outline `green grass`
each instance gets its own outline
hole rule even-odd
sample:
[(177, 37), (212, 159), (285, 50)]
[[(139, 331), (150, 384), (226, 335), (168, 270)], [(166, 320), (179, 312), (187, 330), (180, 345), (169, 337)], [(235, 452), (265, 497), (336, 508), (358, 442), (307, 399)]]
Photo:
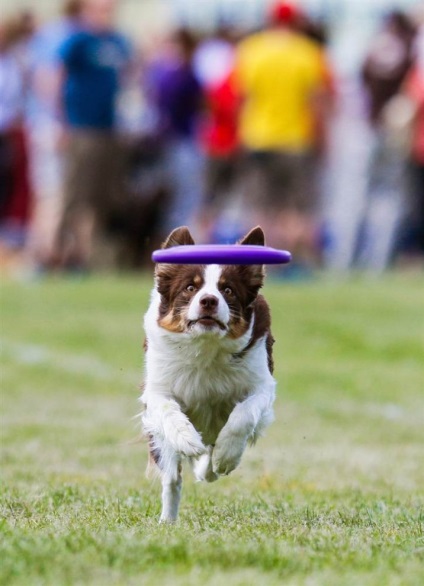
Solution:
[(146, 446), (137, 441), (138, 386), (142, 371), (142, 316), (147, 306), (151, 277), (94, 277), (84, 281), (48, 280), (33, 284), (5, 283), (1, 289), (2, 377), (2, 499), (0, 584), (9, 585), (227, 585), (342, 585), (363, 586), (422, 585), (424, 581), (424, 413), (423, 318), (424, 280), (420, 277), (390, 275), (380, 280), (351, 279), (341, 282), (322, 279), (310, 284), (291, 286), (269, 282), (265, 292), (272, 308), (278, 392), (275, 423), (233, 474), (212, 485), (194, 483), (187, 469), (179, 523), (175, 526), (159, 526), (160, 485), (145, 478)]

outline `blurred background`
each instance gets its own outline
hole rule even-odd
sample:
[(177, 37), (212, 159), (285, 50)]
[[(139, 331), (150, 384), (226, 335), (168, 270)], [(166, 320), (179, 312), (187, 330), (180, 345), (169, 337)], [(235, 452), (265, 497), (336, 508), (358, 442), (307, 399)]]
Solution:
[(418, 0), (97, 0), (38, 1), (0, 0), (0, 266), (3, 274), (33, 277), (53, 273), (79, 274), (97, 270), (140, 269), (150, 262), (150, 254), (172, 228), (186, 223), (200, 243), (233, 242), (258, 222), (265, 228), (268, 245), (290, 249), (295, 261), (283, 270), (270, 273), (276, 279), (307, 280), (323, 269), (335, 271), (363, 270), (378, 274), (391, 267), (420, 270), (424, 267), (424, 4)]

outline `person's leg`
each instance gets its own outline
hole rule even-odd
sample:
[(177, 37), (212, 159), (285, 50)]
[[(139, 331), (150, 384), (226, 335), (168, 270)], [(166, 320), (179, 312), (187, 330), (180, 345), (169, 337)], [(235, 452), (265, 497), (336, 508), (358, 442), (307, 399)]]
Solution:
[(181, 225), (192, 225), (197, 219), (203, 200), (204, 178), (204, 161), (202, 155), (194, 141), (190, 139), (181, 139), (170, 142), (167, 146), (165, 156), (165, 165), (171, 193), (170, 202), (164, 222), (163, 231), (167, 233), (174, 228)]
[(92, 247), (92, 236), (94, 228), (94, 216), (91, 203), (93, 186), (96, 176), (95, 153), (91, 133), (82, 131), (72, 131), (69, 136), (65, 154), (64, 187), (64, 203), (56, 241), (56, 254), (59, 267), (66, 268), (84, 268), (88, 266), (91, 257)]
[(251, 152), (247, 151), (241, 157), (239, 162), (236, 184), (236, 190), (242, 194), (243, 201), (241, 222), (247, 229), (256, 224), (261, 225), (265, 232), (267, 244), (273, 246), (274, 239), (273, 234), (273, 218), (270, 212), (270, 195), (272, 191), (269, 171), (271, 164), (272, 153), (266, 152)]
[(40, 269), (49, 269), (52, 265), (54, 257), (57, 232), (62, 213), (63, 199), (63, 154), (58, 145), (61, 131), (59, 125), (52, 120), (48, 120), (30, 127), (30, 152), (31, 176), (34, 192), (34, 204), (28, 242), (28, 260), (30, 265)]
[(245, 233), (245, 226), (241, 227), (241, 200), (237, 176), (239, 161), (235, 154), (226, 156), (211, 157), (206, 161), (205, 176), (205, 188), (206, 198), (202, 208), (199, 222), (201, 234), (204, 241), (212, 241), (216, 242), (227, 241), (227, 236), (231, 238), (240, 236)]
[(417, 164), (415, 167), (415, 184), (417, 200), (416, 209), (417, 207), (417, 217), (418, 233), (417, 242), (419, 253), (424, 258), (424, 164)]
[(112, 132), (103, 132), (92, 135), (92, 163), (94, 178), (90, 195), (94, 218), (94, 223), (92, 237), (92, 251), (91, 264), (97, 268), (114, 268), (119, 261), (120, 252), (124, 247), (126, 237), (124, 225), (119, 227), (115, 222), (116, 218), (121, 218), (128, 210), (128, 195), (125, 180), (126, 151), (124, 146)]

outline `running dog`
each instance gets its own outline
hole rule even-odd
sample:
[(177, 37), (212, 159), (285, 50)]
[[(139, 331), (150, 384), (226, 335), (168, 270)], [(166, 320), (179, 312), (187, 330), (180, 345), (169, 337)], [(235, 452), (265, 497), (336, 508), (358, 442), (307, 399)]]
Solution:
[[(196, 479), (212, 482), (234, 470), (239, 464), (247, 444), (253, 444), (272, 421), (276, 382), (273, 376), (271, 321), (268, 304), (259, 292), (265, 277), (263, 265), (182, 265), (158, 263), (155, 272), (155, 285), (144, 321), (145, 333), (145, 376), (141, 401), (143, 405), (142, 420), (143, 431), (149, 442), (150, 460), (158, 469), (162, 482), (162, 522), (173, 522), (177, 519), (182, 485), (182, 462), (185, 458), (191, 463)], [(187, 227), (179, 227), (169, 235), (162, 248), (195, 244)], [(244, 245), (264, 245), (264, 233), (260, 227), (255, 227), (238, 243)]]

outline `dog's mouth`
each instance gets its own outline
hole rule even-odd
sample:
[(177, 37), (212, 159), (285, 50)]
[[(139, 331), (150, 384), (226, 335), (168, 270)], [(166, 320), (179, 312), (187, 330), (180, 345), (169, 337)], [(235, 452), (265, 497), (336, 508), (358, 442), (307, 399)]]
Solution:
[(195, 320), (191, 320), (188, 325), (192, 327), (197, 324), (199, 324), (207, 328), (212, 328), (218, 326), (222, 330), (228, 330), (227, 326), (222, 322), (213, 316), (209, 315), (203, 315)]

